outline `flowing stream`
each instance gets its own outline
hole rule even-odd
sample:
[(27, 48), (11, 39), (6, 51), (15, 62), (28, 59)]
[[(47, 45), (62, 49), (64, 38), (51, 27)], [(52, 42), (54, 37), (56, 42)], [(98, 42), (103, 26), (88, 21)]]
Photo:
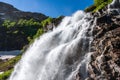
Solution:
[(91, 56), (90, 49), (90, 44), (92, 40), (92, 32), (94, 25), (95, 19), (88, 13), (86, 13), (82, 11), (77, 11), (77, 12), (70, 17), (70, 16), (64, 18), (60, 25), (55, 29), (54, 30), (43, 35), (34, 42), (24, 54), (22, 58), (17, 64), (14, 71), (9, 79), (10, 80), (73, 80), (74, 76), (75, 73), (76, 75), (77, 69), (81, 69), (79, 71), (81, 72), (83, 79), (86, 77), (87, 77), (87, 69), (86, 65), (89, 63), (90, 59), (90, 54)]
[[(85, 80), (85, 79), (88, 75), (87, 71), (87, 67), (90, 61), (92, 52), (90, 52), (91, 45), (92, 39), (93, 41), (92, 32), (96, 22), (96, 18), (95, 18), (88, 13), (86, 13), (82, 11), (77, 11), (76, 13), (71, 16), (65, 17), (61, 23), (57, 28), (50, 32), (46, 33), (37, 39), (28, 49), (24, 54), (22, 58), (17, 64), (12, 74), (9, 79), (10, 80), (76, 80), (74, 79), (79, 80), (77, 76), (78, 75), (80, 76), (81, 80)], [(120, 0), (113, 0), (112, 4), (111, 4), (107, 7), (110, 9), (109, 12), (112, 11), (120, 5)], [(117, 3), (118, 5), (118, 6), (116, 5)], [(118, 12), (120, 11), (118, 10), (117, 10)]]

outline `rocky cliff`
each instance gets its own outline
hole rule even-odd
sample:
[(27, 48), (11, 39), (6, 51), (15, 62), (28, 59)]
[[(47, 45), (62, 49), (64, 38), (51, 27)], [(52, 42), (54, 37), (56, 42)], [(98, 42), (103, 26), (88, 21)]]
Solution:
[[(109, 7), (105, 7), (105, 8), (98, 11), (99, 12), (91, 13), (91, 15), (96, 19), (96, 23), (93, 30), (93, 40), (91, 44), (91, 52), (92, 52), (90, 64), (89, 62), (88, 67), (88, 78), (87, 76), (86, 80), (120, 80), (120, 5), (119, 0), (114, 0), (111, 6), (110, 4)], [(82, 80), (81, 77), (82, 77), (80, 73), (78, 73), (75, 80)], [(47, 31), (49, 28), (49, 26), (53, 24), (49, 24), (47, 27), (46, 25)], [(59, 22), (61, 19), (56, 22), (55, 23)], [(15, 9), (14, 9), (15, 11), (17, 10)], [(12, 66), (13, 68), (13, 65)]]
[(95, 37), (93, 43), (92, 47), (93, 45), (94, 54), (92, 56), (92, 60), (89, 66), (89, 71), (90, 77), (94, 79), (95, 80), (105, 79), (108, 80), (119, 80), (120, 78), (120, 17), (119, 15), (105, 14), (106, 15), (102, 15), (97, 19), (97, 23), (96, 26), (97, 26), (94, 30)]
[[(57, 25), (62, 21), (60, 20), (64, 17), (54, 18), (48, 18), (48, 16), (46, 16), (40, 13), (36, 13), (28, 12), (21, 11), (17, 9), (11, 5), (6, 3), (0, 2), (0, 51), (5, 51), (16, 50), (20, 50), (26, 45), (27, 45), (37, 37), (41, 35), (43, 33), (47, 31), (52, 29), (53, 27), (52, 23), (53, 24)], [(50, 19), (52, 20), (49, 20)]]
[[(112, 4), (105, 8), (100, 10), (97, 12), (92, 14), (96, 19), (96, 23), (94, 28), (93, 31), (93, 35), (94, 39), (91, 46), (92, 46), (91, 51), (92, 53), (93, 51), (92, 57), (91, 55), (91, 60), (88, 66), (88, 78), (85, 79), (88, 80), (120, 80), (120, 12), (119, 14), (120, 8), (120, 1), (118, 0), (114, 0)], [(79, 75), (81, 74), (78, 75), (81, 77), (83, 77)], [(77, 79), (81, 80), (80, 78)]]

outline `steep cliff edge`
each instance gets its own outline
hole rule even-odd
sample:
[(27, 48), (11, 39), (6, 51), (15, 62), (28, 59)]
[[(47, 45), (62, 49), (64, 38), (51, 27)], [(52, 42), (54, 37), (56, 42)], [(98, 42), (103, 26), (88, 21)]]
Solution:
[[(85, 80), (120, 80), (120, 0), (113, 0), (113, 2), (107, 6), (94, 13), (91, 13), (94, 17), (96, 20), (96, 24), (94, 25), (93, 32), (93, 40), (91, 44), (91, 49), (90, 51), (92, 52), (90, 64), (89, 62), (87, 69), (88, 77), (85, 78)], [(83, 77), (81, 73), (77, 73), (76, 78), (75, 80), (82, 80)]]
[[(120, 8), (120, 4), (118, 0), (116, 0), (112, 1), (116, 4), (112, 5), (109, 5), (108, 10), (107, 7), (106, 8), (101, 10), (102, 11), (98, 11), (98, 12), (93, 14), (96, 18), (96, 24), (93, 30), (94, 39), (92, 43), (92, 51), (94, 52), (92, 56), (91, 57), (92, 60), (91, 61), (89, 65), (88, 72), (89, 70), (89, 79), (92, 80), (120, 80), (120, 14), (119, 12)], [(109, 11), (110, 8), (111, 11)]]

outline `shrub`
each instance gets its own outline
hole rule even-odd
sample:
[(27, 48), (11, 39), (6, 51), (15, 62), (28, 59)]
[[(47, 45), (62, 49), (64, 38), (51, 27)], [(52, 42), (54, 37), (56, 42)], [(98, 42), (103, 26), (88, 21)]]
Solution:
[(44, 30), (40, 28), (40, 30), (39, 28), (37, 32), (33, 37), (33, 38), (32, 40), (29, 36), (28, 39), (31, 45), (34, 41), (34, 40), (44, 33)]
[(2, 25), (3, 26), (7, 28), (8, 29), (15, 26), (16, 22), (12, 22), (9, 20), (5, 20)]
[(44, 33), (43, 29), (38, 29), (38, 30), (35, 36), (33, 37), (36, 38), (43, 34)]
[(49, 24), (53, 22), (52, 21), (53, 19), (49, 17), (49, 18), (46, 19), (41, 22), (42, 26), (44, 27)]

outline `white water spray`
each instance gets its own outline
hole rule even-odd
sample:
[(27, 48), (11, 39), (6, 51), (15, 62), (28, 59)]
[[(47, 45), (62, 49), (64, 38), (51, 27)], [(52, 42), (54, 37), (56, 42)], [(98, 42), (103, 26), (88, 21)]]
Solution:
[(115, 13), (120, 14), (120, 0), (113, 0), (111, 4), (108, 5), (108, 12), (111, 13)]
[[(92, 40), (92, 32), (94, 19), (93, 18), (90, 14), (85, 13), (82, 11), (78, 11), (71, 17), (65, 17), (60, 25), (55, 29), (51, 32), (49, 32), (45, 34), (35, 41), (25, 53), (22, 58), (15, 67), (15, 69), (10, 78), (8, 79), (11, 80), (71, 80), (73, 76), (72, 75), (81, 64), (81, 69), (82, 68), (86, 66), (82, 66), (82, 64), (87, 65), (90, 58), (89, 52), (90, 46), (90, 44)], [(83, 57), (85, 54), (89, 55), (89, 57), (85, 57), (86, 59), (82, 61)], [(83, 71), (82, 74), (86, 74), (88, 73)], [(82, 75), (83, 78), (87, 76), (88, 75)], [(83, 69), (86, 70), (86, 68)]]

